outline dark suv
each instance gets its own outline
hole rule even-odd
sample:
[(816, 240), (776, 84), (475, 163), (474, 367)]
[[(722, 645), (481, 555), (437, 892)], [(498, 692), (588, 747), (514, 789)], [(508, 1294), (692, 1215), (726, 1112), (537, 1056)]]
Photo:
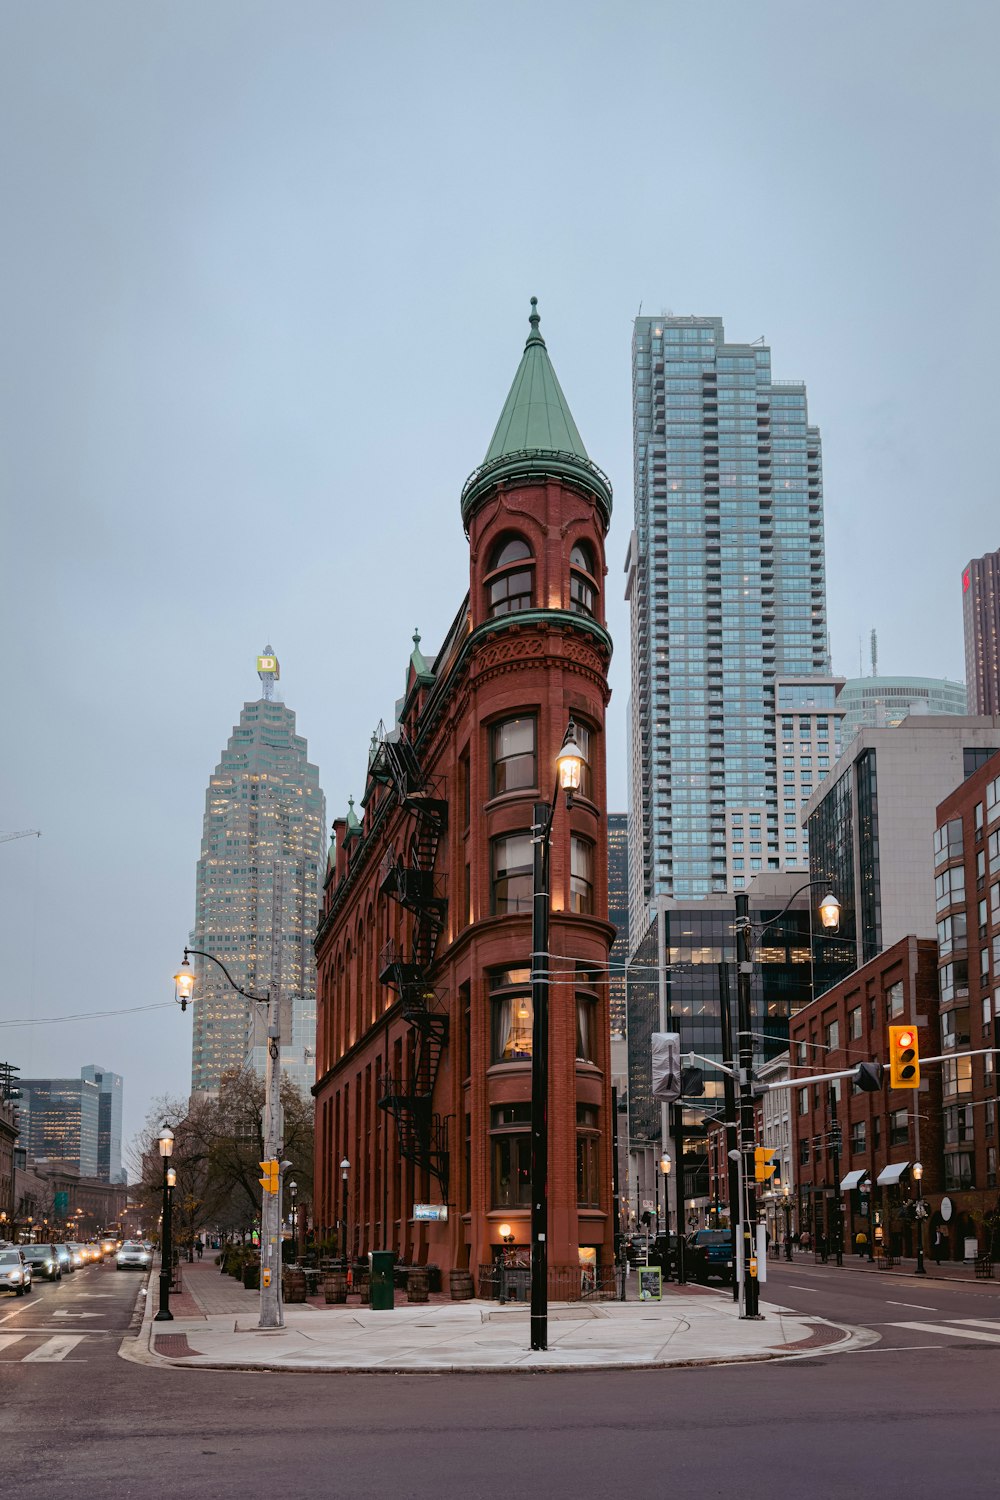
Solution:
[(685, 1268), (688, 1279), (706, 1283), (714, 1277), (730, 1284), (733, 1276), (732, 1238), (729, 1230), (714, 1230), (702, 1229), (691, 1234), (686, 1242), (685, 1253)]

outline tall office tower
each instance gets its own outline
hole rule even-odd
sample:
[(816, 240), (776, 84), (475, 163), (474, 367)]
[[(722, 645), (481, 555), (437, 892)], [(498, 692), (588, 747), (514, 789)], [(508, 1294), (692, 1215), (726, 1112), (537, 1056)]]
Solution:
[(965, 684), (942, 679), (919, 677), (894, 677), (877, 675), (845, 679), (839, 698), (839, 706), (843, 715), (841, 728), (842, 748), (846, 748), (862, 728), (883, 728), (896, 727), (910, 715), (944, 715), (965, 716), (967, 712), (967, 697)]
[[(742, 887), (755, 873), (785, 869), (774, 679), (829, 678), (820, 435), (808, 421), (805, 385), (772, 379), (770, 350), (762, 344), (727, 344), (720, 318), (670, 317), (636, 319), (633, 341), (633, 391), (635, 522), (626, 563), (632, 644), (630, 784), (630, 905), (633, 918), (660, 896), (686, 900)], [(759, 830), (740, 872), (733, 868), (726, 813)]]
[(1000, 714), (1000, 549), (970, 562), (964, 570), (962, 578), (966, 673), (969, 697), (968, 712), (973, 715)]
[(29, 1161), (46, 1164), (56, 1169), (94, 1178), (98, 1176), (99, 1112), (100, 1089), (96, 1081), (80, 1078), (43, 1078), (19, 1080), (20, 1145), (26, 1148)]
[(626, 968), (629, 952), (628, 816), (623, 813), (608, 813), (608, 898), (609, 920), (616, 928), (616, 936), (610, 952), (609, 961), (611, 967), (609, 985), (611, 1034), (625, 1035), (626, 1027)]
[(99, 1090), (98, 1109), (98, 1130), (97, 1175), (102, 1181), (117, 1184), (128, 1181), (122, 1165), (122, 1130), (123, 1078), (98, 1065), (88, 1065), (81, 1069), (81, 1078), (96, 1084)]
[[(283, 1068), (301, 1085), (314, 1079), (315, 1013), (315, 963), (313, 945), (317, 923), (321, 873), (325, 863), (325, 806), (316, 766), (307, 761), (307, 740), (296, 733), (295, 714), (274, 696), (280, 668), (270, 646), (257, 660), (263, 695), (245, 704), (208, 786), (197, 880), (197, 911), (190, 946), (215, 955), (242, 989), (279, 997)], [(193, 1016), (192, 1091), (216, 1090), (223, 1074), (248, 1064), (263, 1072), (264, 1008), (250, 1005), (233, 990), (215, 964), (195, 958), (197, 980)]]

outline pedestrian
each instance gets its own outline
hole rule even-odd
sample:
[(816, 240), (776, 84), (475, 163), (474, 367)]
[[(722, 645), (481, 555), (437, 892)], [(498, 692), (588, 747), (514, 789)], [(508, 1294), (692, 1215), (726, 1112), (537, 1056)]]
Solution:
[(197, 1256), (199, 1261), (202, 1261), (204, 1250), (204, 1244), (200, 1238), (197, 1242)]
[(945, 1237), (940, 1227), (935, 1230), (933, 1246), (933, 1256), (935, 1265), (940, 1267), (945, 1246)]
[(862, 1257), (866, 1254), (868, 1241), (865, 1231), (859, 1231), (855, 1237), (856, 1252), (858, 1256)]
[(828, 1255), (828, 1246), (826, 1236), (824, 1232), (820, 1232), (817, 1236), (816, 1244), (823, 1264), (827, 1263)]

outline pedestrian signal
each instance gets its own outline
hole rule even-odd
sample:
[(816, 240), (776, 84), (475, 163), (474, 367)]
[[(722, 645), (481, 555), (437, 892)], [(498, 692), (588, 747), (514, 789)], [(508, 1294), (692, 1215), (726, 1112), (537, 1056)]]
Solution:
[(278, 1190), (279, 1164), (277, 1160), (268, 1160), (259, 1163), (262, 1175), (259, 1181), (264, 1193), (271, 1194), (277, 1194)]
[(890, 1087), (895, 1088), (918, 1088), (920, 1081), (919, 1052), (917, 1031), (914, 1026), (889, 1026), (890, 1052)]
[(769, 1148), (757, 1147), (754, 1152), (755, 1174), (755, 1180), (759, 1182), (767, 1181), (775, 1174), (777, 1164), (772, 1161), (776, 1153), (776, 1148)]

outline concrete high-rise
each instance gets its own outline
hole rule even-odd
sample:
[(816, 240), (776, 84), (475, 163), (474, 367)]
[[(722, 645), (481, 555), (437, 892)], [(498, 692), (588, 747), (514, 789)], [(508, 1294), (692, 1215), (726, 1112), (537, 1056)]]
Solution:
[(612, 1034), (625, 1035), (627, 1020), (627, 990), (626, 969), (629, 951), (628, 826), (627, 813), (609, 813), (607, 818), (608, 830), (608, 907), (609, 921), (616, 927), (616, 936), (610, 952), (609, 1002)]
[(87, 1065), (81, 1071), (82, 1079), (96, 1084), (99, 1090), (98, 1109), (98, 1129), (97, 1176), (103, 1181), (110, 1183), (125, 1183), (127, 1179), (122, 1164), (122, 1134), (123, 1078), (98, 1065)]
[[(808, 417), (805, 385), (772, 379), (770, 350), (763, 344), (728, 344), (719, 317), (638, 317), (633, 335), (633, 393), (635, 522), (626, 563), (631, 614), (632, 660), (630, 744), (630, 908), (637, 935), (647, 927), (638, 917), (660, 896), (686, 901), (743, 887), (756, 873), (801, 867), (803, 848), (785, 856), (781, 814), (796, 812), (804, 792), (797, 787), (784, 794), (779, 773), (776, 680), (822, 679), (811, 698), (817, 759), (834, 760), (836, 682), (829, 677), (820, 434)], [(747, 829), (746, 851), (735, 854), (732, 827)]]
[(962, 578), (966, 673), (969, 699), (968, 710), (970, 714), (1000, 714), (1000, 550), (971, 561), (963, 571)]
[[(279, 996), (283, 1068), (301, 1088), (310, 1086), (315, 1074), (315, 963), (313, 945), (317, 922), (321, 874), (325, 864), (325, 806), (316, 766), (309, 762), (306, 739), (296, 733), (295, 714), (274, 696), (279, 666), (270, 646), (257, 661), (263, 689), (261, 698), (246, 703), (208, 786), (197, 880), (197, 905), (190, 945), (217, 956), (242, 989)], [(216, 1090), (223, 1074), (249, 1063), (262, 1073), (264, 1040), (260, 1010), (237, 996), (215, 964), (195, 959), (197, 979), (193, 1012), (192, 1091)]]

